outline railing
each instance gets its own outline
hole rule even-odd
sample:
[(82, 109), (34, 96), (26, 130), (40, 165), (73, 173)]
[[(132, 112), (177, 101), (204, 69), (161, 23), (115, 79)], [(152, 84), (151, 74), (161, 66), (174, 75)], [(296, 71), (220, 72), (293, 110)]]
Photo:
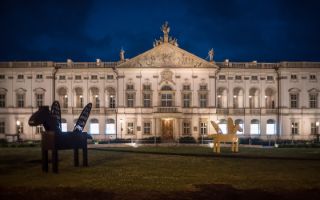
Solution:
[(265, 113), (268, 114), (277, 114), (278, 110), (276, 109), (265, 109)]
[(257, 108), (258, 109), (249, 109), (249, 113), (255, 115), (260, 115), (261, 113), (261, 109)]
[(229, 114), (229, 109), (225, 108), (224, 109), (220, 108), (218, 108), (216, 112), (218, 113), (216, 114), (221, 114), (225, 115)]
[(116, 108), (105, 108), (105, 113), (116, 113)]
[(164, 113), (177, 113), (178, 112), (178, 108), (176, 107), (157, 107), (157, 112)]
[(231, 114), (239, 115), (243, 115), (245, 113), (245, 109), (243, 108), (237, 108), (233, 109), (230, 109), (231, 113), (230, 111)]

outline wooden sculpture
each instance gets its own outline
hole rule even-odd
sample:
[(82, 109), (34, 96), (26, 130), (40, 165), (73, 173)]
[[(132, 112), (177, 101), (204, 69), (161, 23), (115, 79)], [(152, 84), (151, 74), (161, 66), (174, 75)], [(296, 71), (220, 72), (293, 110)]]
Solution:
[(218, 124), (213, 121), (211, 121), (212, 126), (213, 126), (217, 133), (217, 134), (210, 135), (213, 137), (213, 151), (217, 153), (220, 153), (220, 143), (223, 142), (231, 142), (231, 148), (232, 152), (237, 152), (239, 151), (238, 147), (239, 141), (238, 137), (236, 133), (238, 131), (242, 132), (242, 130), (239, 124), (234, 124), (232, 119), (229, 116), (227, 123), (227, 134), (223, 134)]

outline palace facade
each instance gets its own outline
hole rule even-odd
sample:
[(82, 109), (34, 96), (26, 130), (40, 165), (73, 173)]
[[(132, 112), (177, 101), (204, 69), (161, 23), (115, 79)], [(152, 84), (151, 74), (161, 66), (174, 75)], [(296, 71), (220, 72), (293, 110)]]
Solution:
[(116, 138), (125, 138), (140, 139), (154, 136), (161, 137), (163, 141), (176, 141), (179, 137), (191, 136), (198, 139), (215, 131), (209, 121), (218, 121), (224, 134), (226, 130), (226, 120), (230, 115), (243, 129), (243, 133), (239, 132), (239, 137), (245, 137), (267, 139), (313, 140), (319, 133), (320, 112), (319, 103), (320, 81), (320, 63), (314, 62), (283, 62), (275, 63), (243, 62), (232, 62), (228, 60), (221, 62), (215, 62), (213, 50), (209, 51), (208, 60), (196, 56), (178, 47), (177, 40), (169, 37), (170, 27), (166, 23), (162, 27), (164, 36), (154, 42), (153, 48), (131, 59), (125, 59), (123, 49), (120, 53), (120, 60), (116, 62), (104, 62), (98, 59), (94, 62), (74, 62), (70, 59), (65, 62), (0, 62), (0, 138), (6, 138), (13, 141), (18, 134), (23, 140), (39, 140), (42, 127), (28, 127), (28, 118), (42, 105), (51, 105), (54, 100), (58, 100), (61, 106), (62, 114), (62, 131), (72, 130), (75, 122), (85, 105), (91, 101), (94, 105), (85, 128), (95, 139), (100, 140)]

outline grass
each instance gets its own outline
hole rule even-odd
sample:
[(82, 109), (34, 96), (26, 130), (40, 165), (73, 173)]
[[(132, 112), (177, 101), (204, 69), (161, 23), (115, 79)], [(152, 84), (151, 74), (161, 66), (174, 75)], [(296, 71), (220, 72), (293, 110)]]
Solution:
[[(81, 167), (77, 168), (73, 167), (72, 151), (60, 151), (60, 174), (44, 173), (41, 170), (40, 148), (0, 148), (0, 187), (7, 188), (15, 187), (38, 188), (85, 188), (91, 190), (111, 191), (117, 194), (129, 193), (135, 191), (151, 191), (167, 192), (190, 191), (195, 190), (197, 185), (222, 184), (229, 185), (236, 189), (243, 190), (257, 189), (267, 191), (320, 189), (320, 149), (274, 149), (240, 148), (240, 153), (234, 155), (227, 149), (223, 148), (222, 157), (213, 156), (212, 149), (205, 147), (153, 147), (93, 149), (89, 150), (89, 168)], [(176, 152), (181, 155), (171, 155)], [(283, 159), (269, 159), (279, 157)], [(300, 158), (308, 158), (301, 161)], [(229, 155), (233, 157), (223, 157)]]

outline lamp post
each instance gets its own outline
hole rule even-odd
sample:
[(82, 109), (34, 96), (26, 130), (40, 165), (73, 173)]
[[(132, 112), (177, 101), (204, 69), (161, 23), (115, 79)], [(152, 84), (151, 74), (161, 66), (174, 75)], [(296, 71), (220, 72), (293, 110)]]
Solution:
[(316, 132), (317, 142), (320, 142), (319, 133), (319, 127), (320, 123), (318, 120), (316, 123)]
[(21, 123), (18, 119), (16, 122), (17, 128), (17, 141), (21, 140), (20, 139), (21, 127)]
[(122, 128), (123, 119), (121, 117), (120, 122), (120, 126), (121, 136), (120, 134), (121, 138), (122, 139), (123, 126)]

